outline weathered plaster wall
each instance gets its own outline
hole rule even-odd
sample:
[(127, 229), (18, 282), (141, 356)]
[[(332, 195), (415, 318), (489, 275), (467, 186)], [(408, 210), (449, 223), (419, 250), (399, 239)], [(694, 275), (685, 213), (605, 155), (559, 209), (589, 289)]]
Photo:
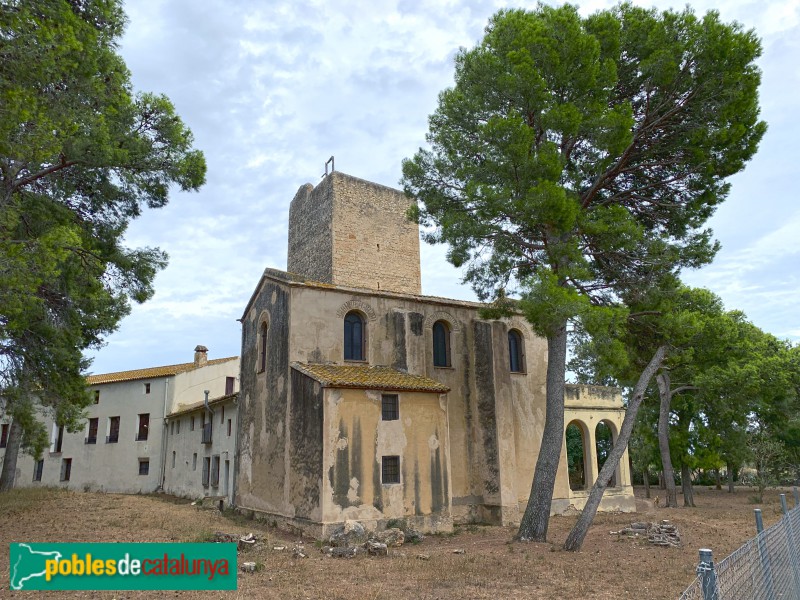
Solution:
[(289, 500), (293, 507), (293, 514), (297, 517), (317, 521), (321, 520), (322, 514), (320, 498), (323, 463), (323, 389), (319, 383), (299, 372), (291, 369), (291, 382), (290, 409), (289, 421), (290, 425), (289, 464)]
[[(130, 493), (151, 493), (160, 486), (161, 464), (161, 443), (163, 431), (163, 416), (165, 397), (168, 406), (174, 390), (174, 377), (162, 377), (154, 379), (119, 382), (91, 386), (90, 391), (100, 390), (99, 403), (86, 407), (87, 419), (82, 430), (75, 433), (64, 431), (61, 452), (55, 452), (55, 432), (52, 415), (42, 413), (41, 418), (51, 437), (51, 449), (44, 451), (42, 481), (33, 482), (35, 462), (29, 455), (21, 453), (18, 462), (18, 475), (15, 482), (16, 487), (39, 486), (58, 486), (70, 489)], [(148, 438), (137, 442), (138, 414), (150, 414)], [(106, 443), (110, 417), (121, 417), (117, 443)], [(99, 418), (96, 444), (86, 444), (89, 418)], [(62, 459), (72, 458), (70, 481), (60, 481)], [(149, 474), (139, 475), (139, 458), (149, 459)], [(144, 382), (150, 383), (150, 394), (145, 393)]]
[[(239, 450), (236, 474), (236, 504), (242, 507), (282, 515), (293, 516), (288, 487), (287, 423), (289, 415), (289, 330), (290, 306), (288, 286), (265, 278), (261, 283), (242, 321), (242, 343), (240, 383), (241, 389), (238, 413), (239, 423)], [(259, 373), (259, 329), (262, 322), (268, 323), (266, 369)]]
[[(399, 420), (385, 421), (381, 419), (381, 392), (353, 389), (325, 389), (325, 408), (323, 486), (323, 523), (336, 523), (348, 519), (356, 519), (375, 527), (391, 518), (409, 518), (429, 530), (447, 531), (452, 528), (450, 492), (447, 407), (445, 396), (434, 393), (396, 392), (399, 397)], [(401, 469), (400, 484), (386, 484), (380, 480), (383, 456), (399, 456)]]
[[(175, 392), (172, 403), (168, 408), (168, 413), (178, 411), (184, 406), (193, 404), (203, 400), (205, 390), (209, 391), (209, 398), (218, 398), (225, 394), (226, 377), (233, 377), (238, 380), (240, 369), (239, 357), (235, 357), (230, 360), (216, 364), (211, 364), (175, 375)], [(234, 391), (238, 391), (238, 387), (234, 381)]]
[[(301, 407), (316, 406), (316, 397), (304, 383), (302, 402), (286, 389), (291, 362), (343, 364), (343, 319), (349, 310), (358, 310), (366, 323), (366, 364), (388, 366), (429, 377), (450, 387), (446, 410), (450, 453), (449, 484), (450, 513), (455, 522), (477, 521), (510, 524), (518, 522), (528, 498), (545, 419), (546, 340), (536, 337), (521, 317), (489, 321), (479, 319), (476, 304), (428, 297), (327, 286), (282, 279), (280, 273), (268, 272), (246, 315), (242, 357), (242, 404), (250, 406), (242, 422), (240, 493), (243, 507), (318, 523), (313, 477), (314, 452), (301, 451), (294, 433), (287, 438), (280, 425), (287, 422), (302, 440), (311, 439), (315, 422), (292, 421)], [(380, 519), (387, 515), (384, 496), (379, 503), (365, 491), (378, 488), (365, 469), (364, 455), (379, 424), (351, 406), (347, 417), (331, 426), (328, 397), (324, 400), (323, 461), (320, 507), (323, 523), (336, 518)], [(574, 390), (568, 386), (566, 396), (570, 406), (594, 411), (594, 426), (601, 412), (618, 428), (622, 419), (620, 396), (598, 387)], [(288, 352), (288, 361), (269, 360), (270, 372), (262, 385), (255, 371), (258, 314), (270, 313), (270, 353)], [(581, 498), (569, 489), (566, 450), (562, 452), (552, 509), (557, 513), (581, 502)], [(438, 319), (446, 322), (450, 330), (451, 366), (433, 366), (432, 326)], [(512, 327), (523, 335), (525, 372), (509, 372), (508, 332)], [(623, 507), (633, 499), (626, 466), (620, 467), (621, 488), (609, 491), (602, 508)], [(328, 454), (335, 440), (347, 439), (347, 466), (329, 471), (338, 462)], [(275, 320), (288, 323), (287, 339), (273, 339)], [(352, 490), (352, 470), (359, 467), (358, 490)], [(421, 500), (413, 503), (415, 509), (428, 506)]]
[[(235, 437), (237, 429), (237, 405), (231, 400), (213, 404), (214, 415), (210, 415), (202, 408), (169, 417), (166, 431), (167, 443), (165, 478), (164, 489), (168, 493), (183, 497), (198, 498), (206, 496), (225, 496), (230, 503), (233, 499), (233, 465), (235, 450)], [(202, 486), (203, 458), (218, 456), (220, 460), (218, 485), (214, 485), (209, 477), (209, 485)], [(211, 444), (202, 444), (202, 420), (210, 417), (212, 422), (212, 437)], [(230, 436), (228, 432), (228, 420), (231, 421)], [(192, 430), (192, 418), (195, 422)], [(173, 451), (176, 457), (173, 462)]]
[[(300, 285), (292, 287), (292, 317), (290, 335), (291, 361), (343, 363), (342, 319), (349, 310), (359, 310), (367, 324), (367, 362), (372, 365), (386, 365), (430, 377), (449, 386), (448, 405), (450, 444), (452, 455), (451, 489), (454, 518), (459, 521), (514, 522), (517, 518), (518, 500), (527, 498), (536, 457), (535, 453), (518, 460), (518, 454), (538, 447), (543, 422), (546, 343), (528, 330), (522, 330), (527, 364), (534, 368), (526, 373), (508, 373), (508, 324), (504, 321), (484, 321), (477, 318), (477, 305), (406, 295), (355, 293), (319, 286)], [(438, 320), (447, 321), (451, 332), (451, 367), (433, 367), (432, 326)]]

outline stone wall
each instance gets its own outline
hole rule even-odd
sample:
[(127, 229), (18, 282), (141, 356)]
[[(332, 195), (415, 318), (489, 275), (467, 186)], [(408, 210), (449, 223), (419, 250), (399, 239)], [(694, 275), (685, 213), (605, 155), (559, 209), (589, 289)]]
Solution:
[(418, 226), (406, 218), (406, 212), (413, 202), (400, 191), (334, 171), (313, 188), (308, 183), (299, 189), (290, 207), (288, 261), (288, 271), (302, 276), (310, 280), (352, 287), (417, 294), (421, 291), (419, 236)]
[(315, 188), (310, 184), (305, 184), (299, 188), (290, 206), (288, 240), (288, 259), (287, 270), (292, 273), (296, 273), (311, 280), (332, 284), (332, 230), (333, 188), (327, 178)]

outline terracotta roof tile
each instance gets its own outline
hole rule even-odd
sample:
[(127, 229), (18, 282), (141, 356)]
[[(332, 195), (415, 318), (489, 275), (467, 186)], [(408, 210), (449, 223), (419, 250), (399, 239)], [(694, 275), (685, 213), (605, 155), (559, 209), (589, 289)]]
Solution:
[[(174, 375), (192, 370), (195, 368), (194, 362), (186, 363), (141, 369), (87, 376), (86, 380), (88, 385), (93, 385), (147, 379)], [(208, 365), (214, 365), (237, 359), (237, 357), (228, 357), (206, 361)]]
[[(170, 417), (181, 416), (195, 411), (203, 409), (205, 405), (204, 400), (189, 404), (179, 404), (177, 409), (166, 416)], [(234, 393), (215, 398), (209, 400), (209, 405), (211, 408), (231, 400), (238, 401), (239, 392), (234, 392)]]
[(320, 382), (324, 387), (374, 389), (400, 391), (417, 391), (441, 393), (447, 393), (450, 388), (428, 377), (410, 374), (388, 367), (381, 366), (316, 364), (292, 363), (292, 367), (298, 371)]

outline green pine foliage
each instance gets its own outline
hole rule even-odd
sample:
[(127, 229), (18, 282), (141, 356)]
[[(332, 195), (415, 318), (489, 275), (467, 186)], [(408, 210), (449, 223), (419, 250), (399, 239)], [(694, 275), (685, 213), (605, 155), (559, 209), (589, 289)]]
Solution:
[[(571, 4), (555, 7), (540, 4), (533, 10), (502, 10), (492, 17), (479, 44), (456, 55), (454, 86), (440, 93), (437, 109), (429, 118), (428, 146), (403, 162), (403, 189), (419, 201), (410, 216), (428, 227), (427, 242), (447, 244), (450, 263), (466, 267), (465, 279), (482, 299), (504, 298), (506, 290), (520, 293), (519, 309), (549, 344), (547, 419), (529, 504), (519, 535), (544, 542), (563, 433), (563, 382), (567, 321), (579, 317), (601, 329), (627, 319), (628, 303), (673, 282), (679, 269), (709, 263), (718, 247), (704, 223), (729, 193), (727, 178), (743, 169), (767, 129), (758, 107), (760, 41), (753, 32), (722, 22), (714, 10), (700, 17), (690, 9), (663, 12), (622, 4), (583, 18)], [(625, 349), (614, 342), (618, 361), (625, 361)]]
[(90, 399), (85, 389), (86, 349), (98, 347), (130, 309), (130, 301), (143, 302), (152, 296), (154, 275), (166, 265), (166, 255), (156, 248), (126, 248), (121, 241), (128, 225), (144, 209), (165, 206), (171, 187), (196, 191), (204, 182), (206, 164), (201, 152), (193, 148), (192, 135), (165, 96), (134, 93), (127, 68), (116, 49), (126, 21), (119, 0), (1, 0), (0, 5), (0, 392), (6, 412), (22, 425), (24, 446), (37, 455), (48, 440), (35, 416), (35, 402), (54, 412), (57, 422), (74, 429)]

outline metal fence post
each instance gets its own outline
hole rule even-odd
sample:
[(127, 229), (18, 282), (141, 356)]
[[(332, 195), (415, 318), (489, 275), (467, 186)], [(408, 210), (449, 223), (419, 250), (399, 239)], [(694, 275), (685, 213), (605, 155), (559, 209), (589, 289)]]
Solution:
[(701, 579), (701, 587), (704, 600), (717, 600), (717, 581), (712, 552), (712, 549), (699, 549), (699, 563), (697, 567), (697, 572)]
[[(795, 518), (798, 514), (798, 510), (794, 510), (791, 514), (786, 508), (785, 503), (785, 495), (781, 495), (784, 496), (782, 504), (784, 511), (782, 522), (785, 526), (785, 530), (787, 538), (787, 547), (794, 578), (794, 591), (795, 597), (800, 598), (800, 558), (798, 550), (800, 550), (797, 543), (797, 537), (794, 524)], [(795, 495), (795, 509), (797, 506), (797, 499)], [(797, 494), (796, 486), (793, 491)]]
[(793, 493), (795, 506), (796, 509), (800, 504), (800, 493), (798, 492), (798, 488), (796, 485), (793, 489)]
[(763, 524), (762, 513), (761, 509), (754, 509), (756, 525), (757, 534), (763, 533)]
[(763, 525), (762, 513), (761, 509), (754, 509), (757, 533), (756, 539), (759, 552), (761, 567), (765, 586), (766, 598), (769, 600), (774, 600), (775, 597), (769, 557), (766, 551), (764, 539), (762, 534), (764, 530)]
[(782, 493), (781, 492), (780, 497), (782, 512), (783, 515), (786, 515), (788, 512), (786, 497), (786, 493)]

